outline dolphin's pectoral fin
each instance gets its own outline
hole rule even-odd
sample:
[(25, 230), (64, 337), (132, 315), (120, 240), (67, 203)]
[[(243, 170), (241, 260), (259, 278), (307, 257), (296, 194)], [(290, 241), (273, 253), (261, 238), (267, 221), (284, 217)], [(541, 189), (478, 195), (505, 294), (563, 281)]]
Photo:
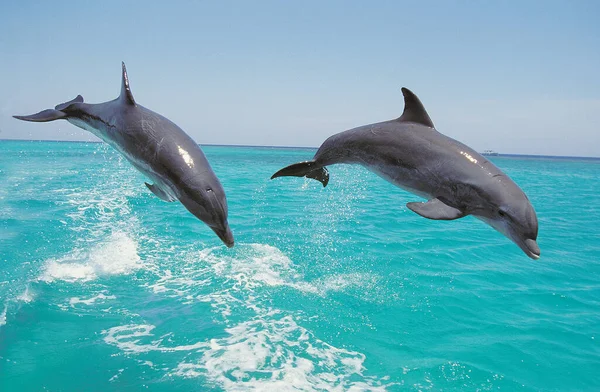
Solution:
[(320, 181), (323, 185), (323, 187), (327, 186), (329, 179), (329, 174), (327, 169), (323, 166), (319, 166), (313, 161), (305, 161), (288, 166), (278, 171), (272, 175), (271, 179), (279, 177), (288, 176), (305, 177), (313, 179)]
[(434, 198), (425, 203), (421, 202), (411, 202), (406, 204), (407, 207), (414, 212), (426, 218), (436, 220), (452, 220), (461, 218), (467, 215), (465, 212), (450, 206), (438, 199)]
[(158, 197), (162, 200), (168, 202), (172, 202), (176, 200), (161, 189), (155, 184), (150, 185), (152, 184), (145, 183), (149, 190), (151, 191)]
[(70, 101), (60, 104), (55, 107), (55, 110), (57, 110), (61, 111), (65, 109), (71, 105), (71, 104), (78, 103), (83, 103), (84, 101), (83, 97), (80, 95), (77, 96), (77, 97)]
[(51, 109), (47, 109), (35, 114), (30, 115), (26, 116), (19, 116), (15, 115), (14, 118), (25, 121), (36, 122), (47, 122), (56, 120), (60, 119), (64, 119), (68, 116), (64, 112), (57, 110)]

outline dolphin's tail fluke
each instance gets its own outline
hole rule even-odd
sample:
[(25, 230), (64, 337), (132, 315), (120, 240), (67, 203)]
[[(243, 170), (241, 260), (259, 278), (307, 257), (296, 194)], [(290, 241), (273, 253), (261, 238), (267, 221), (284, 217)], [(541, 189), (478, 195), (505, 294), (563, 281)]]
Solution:
[(311, 178), (320, 181), (324, 187), (327, 186), (329, 179), (329, 175), (328, 170), (324, 167), (319, 165), (314, 161), (305, 161), (288, 166), (278, 171), (272, 175), (271, 179), (279, 177), (287, 176), (304, 177)]
[(84, 98), (80, 95), (76, 95), (78, 96), (73, 99), (64, 103), (60, 104), (55, 107), (56, 110), (61, 110), (61, 111), (66, 109), (70, 106), (75, 103), (82, 103), (84, 102)]
[(79, 95), (72, 100), (58, 105), (53, 109), (47, 109), (35, 114), (24, 116), (19, 116), (15, 115), (14, 118), (25, 121), (36, 122), (47, 122), (67, 118), (68, 116), (67, 112), (68, 112), (71, 105), (84, 102), (83, 96)]
[(38, 113), (30, 115), (24, 116), (19, 116), (15, 115), (14, 118), (25, 121), (36, 122), (47, 122), (65, 118), (68, 116), (63, 112), (58, 110), (52, 109), (48, 109)]

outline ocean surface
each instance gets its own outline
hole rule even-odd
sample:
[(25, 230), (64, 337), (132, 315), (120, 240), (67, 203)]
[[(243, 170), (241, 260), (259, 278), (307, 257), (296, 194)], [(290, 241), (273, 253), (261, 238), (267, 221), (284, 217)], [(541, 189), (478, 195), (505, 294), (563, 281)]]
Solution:
[(311, 158), (315, 150), (205, 146), (204, 150), (227, 193), (236, 247), (228, 250), (208, 228), (177, 203), (164, 203), (143, 186), (145, 178), (106, 144), (0, 141), (0, 391), (182, 391), (490, 391), (600, 391), (600, 160), (504, 157), (489, 157), (524, 189), (538, 212), (541, 260), (531, 260), (506, 238), (472, 217), (450, 222), (430, 221), (410, 212), (404, 205), (419, 198), (399, 189), (359, 166), (330, 166), (331, 181), (326, 189), (316, 181), (300, 178), (268, 179), (272, 173), (286, 165)]

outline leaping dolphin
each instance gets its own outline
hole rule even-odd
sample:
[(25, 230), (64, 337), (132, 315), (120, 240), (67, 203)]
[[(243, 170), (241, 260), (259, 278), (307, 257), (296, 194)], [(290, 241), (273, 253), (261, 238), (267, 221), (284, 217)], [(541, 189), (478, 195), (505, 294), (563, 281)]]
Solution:
[(541, 252), (537, 244), (538, 224), (536, 213), (526, 195), (507, 175), (481, 155), (464, 144), (438, 132), (418, 97), (408, 89), (402, 88), (405, 104), (403, 115), (393, 120), (362, 126), (330, 136), (320, 147), (312, 160), (291, 165), (276, 172), (271, 178), (286, 176), (308, 177), (320, 181), (325, 187), (330, 179), (326, 166), (339, 163), (360, 164), (398, 187), (425, 198), (428, 202), (409, 202), (406, 207), (425, 218), (437, 220), (452, 220), (471, 215), (482, 220), (513, 241), (531, 258), (538, 259)]
[(190, 136), (168, 119), (136, 103), (131, 91), (125, 65), (122, 62), (122, 84), (120, 96), (114, 100), (98, 104), (86, 104), (81, 95), (70, 101), (29, 116), (13, 116), (17, 119), (34, 122), (46, 122), (62, 119), (90, 132), (109, 144), (124, 156), (138, 170), (152, 180), (153, 184), (146, 183), (147, 187), (162, 200), (169, 202), (178, 200), (195, 216), (209, 226), (228, 247), (234, 246), (234, 239), (228, 223), (228, 208), (224, 190), (202, 151)]

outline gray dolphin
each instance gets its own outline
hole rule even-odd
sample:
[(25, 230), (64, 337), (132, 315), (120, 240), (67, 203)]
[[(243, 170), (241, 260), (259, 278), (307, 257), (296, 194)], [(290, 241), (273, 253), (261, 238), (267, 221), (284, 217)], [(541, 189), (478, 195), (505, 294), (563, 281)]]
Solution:
[(168, 119), (136, 103), (131, 91), (125, 65), (122, 63), (122, 86), (120, 96), (114, 100), (98, 104), (86, 104), (81, 95), (70, 101), (29, 116), (13, 116), (17, 119), (34, 122), (45, 122), (64, 119), (80, 128), (87, 130), (109, 144), (124, 156), (138, 170), (152, 180), (153, 184), (146, 183), (147, 187), (162, 200), (170, 202), (178, 200), (195, 216), (209, 226), (228, 247), (234, 246), (234, 239), (228, 223), (228, 208), (224, 190), (202, 151), (190, 136)]
[(472, 215), (482, 220), (509, 238), (534, 260), (540, 257), (540, 250), (536, 241), (538, 233), (538, 221), (533, 207), (525, 194), (507, 175), (481, 155), (467, 146), (438, 132), (419, 99), (408, 89), (402, 88), (405, 104), (403, 115), (396, 119), (355, 128), (329, 137), (320, 147), (312, 160), (291, 165), (276, 172), (271, 178), (286, 176), (308, 177), (320, 181), (325, 187), (330, 179), (326, 166), (339, 163), (360, 164), (398, 187), (425, 198), (428, 202), (409, 202), (406, 207), (425, 218), (437, 220), (452, 220)]

